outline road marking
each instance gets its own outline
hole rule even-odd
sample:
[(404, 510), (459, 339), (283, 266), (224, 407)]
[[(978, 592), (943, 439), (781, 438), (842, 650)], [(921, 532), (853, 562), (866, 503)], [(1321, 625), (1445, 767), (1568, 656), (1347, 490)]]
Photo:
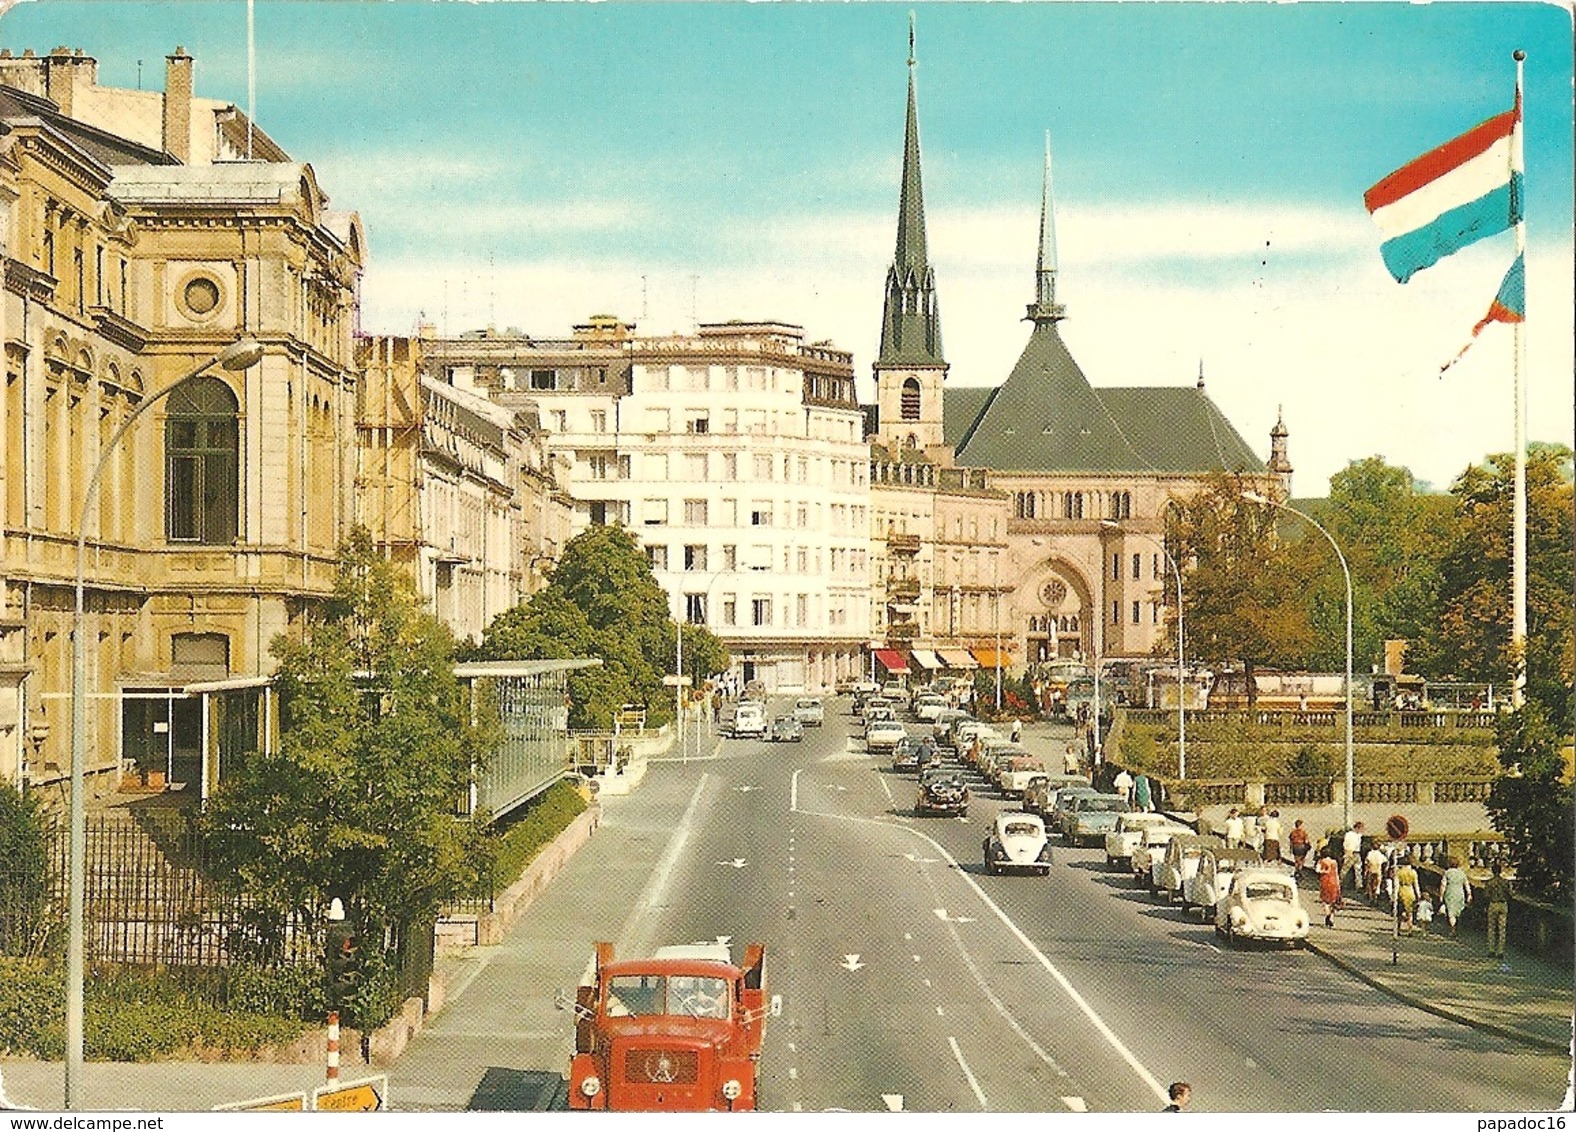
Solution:
[(1060, 1098), (1062, 1102), (1069, 1110), (1077, 1112), (1088, 1112), (1086, 1101), (1080, 1096), (1065, 1096)]
[(921, 961), (921, 956), (915, 953), (912, 957), (913, 961), (917, 963)]
[(737, 869), (741, 869), (747, 866), (747, 861), (743, 858), (735, 858), (730, 861), (720, 861), (716, 862), (719, 866), (730, 867)]
[(895, 799), (889, 786), (884, 777), (880, 781), (880, 785), (887, 797), (889, 802), (895, 804)]
[[(802, 768), (795, 770), (791, 777), (790, 808), (790, 812), (796, 812), (798, 808), (798, 784), (799, 778)], [(790, 836), (789, 842), (792, 847), (794, 837)]]
[(948, 1040), (955, 1058), (963, 1072), (983, 1111), (989, 1111), (989, 1103), (975, 1076), (964, 1059), (956, 1038), (949, 1035)]
[(923, 864), (938, 863), (936, 858), (923, 857), (912, 853), (908, 853), (903, 855), (906, 860), (915, 863)]
[(925, 986), (929, 987), (933, 986), (931, 980), (927, 978), (923, 980)]
[(798, 1080), (798, 1071), (796, 1067), (789, 1067), (788, 1072), (790, 1080)]
[(945, 908), (938, 908), (933, 910), (940, 920), (944, 922), (957, 923), (971, 923), (976, 922), (975, 918), (962, 916), (956, 917), (949, 917)]
[[(710, 775), (703, 771), (688, 804), (677, 824), (673, 838), (621, 932), (621, 942), (628, 944), (628, 937), (633, 927), (656, 906), (668, 883), (672, 872), (690, 836), (692, 826)], [(627, 946), (620, 949), (630, 953), (638, 953), (643, 949)]]
[(889, 1112), (899, 1112), (904, 1111), (904, 1098), (902, 1094), (881, 1094), (882, 1100)]
[(862, 969), (865, 965), (859, 961), (861, 956), (857, 953), (845, 954), (843, 963), (838, 965), (849, 971), (852, 972)]
[(735, 790), (741, 793), (747, 793), (761, 788), (755, 785), (742, 785), (735, 787)]
[(787, 1042), (787, 1049), (791, 1052), (797, 1052), (797, 1047), (796, 1043), (792, 1042)]

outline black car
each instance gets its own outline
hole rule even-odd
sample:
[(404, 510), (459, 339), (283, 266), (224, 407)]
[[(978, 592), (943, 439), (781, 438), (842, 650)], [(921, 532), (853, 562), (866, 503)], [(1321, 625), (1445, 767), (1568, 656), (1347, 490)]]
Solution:
[(941, 813), (967, 816), (969, 801), (969, 792), (961, 771), (951, 769), (934, 769), (921, 773), (915, 809), (917, 815)]
[(919, 762), (918, 758), (919, 748), (918, 742), (912, 736), (904, 736), (896, 741), (892, 749), (892, 767), (894, 771), (910, 771), (919, 769)]

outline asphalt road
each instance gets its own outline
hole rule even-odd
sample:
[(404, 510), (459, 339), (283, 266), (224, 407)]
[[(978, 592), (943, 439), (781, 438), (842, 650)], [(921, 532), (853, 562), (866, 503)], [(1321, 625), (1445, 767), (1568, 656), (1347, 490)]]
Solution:
[(1221, 1111), (1457, 1111), (1549, 1109), (1564, 1098), (1566, 1059), (1535, 1053), (1399, 1004), (1306, 952), (1223, 951), (1208, 928), (1154, 902), (1105, 868), (1101, 850), (1057, 848), (1051, 877), (988, 877), (980, 864), (980, 839), (1001, 802), (978, 795), (967, 819), (914, 818), (914, 780), (875, 763), (850, 732), (846, 701), (830, 700), (826, 724), (797, 745), (723, 740), (716, 758), (655, 765), (634, 795), (608, 800), (604, 826), (500, 947), (479, 950), (449, 1003), (389, 1073), (402, 1108), (527, 1108), (569, 1060), (569, 1015), (554, 1009), (554, 992), (574, 985), (596, 939), (613, 939), (625, 955), (664, 943), (716, 938), (766, 943), (768, 992), (782, 998), (782, 1014), (768, 1023), (762, 1067), (762, 1107), (778, 1110), (1043, 1111), (1154, 1111), (1172, 1078), (1193, 1083), (1195, 1109)]

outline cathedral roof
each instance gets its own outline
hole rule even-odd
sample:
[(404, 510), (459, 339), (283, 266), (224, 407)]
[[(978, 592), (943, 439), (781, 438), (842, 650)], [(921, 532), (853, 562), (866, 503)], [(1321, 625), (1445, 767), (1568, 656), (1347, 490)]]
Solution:
[(1025, 349), (1005, 383), (993, 389), (946, 389), (943, 397), (946, 440), (955, 446), (958, 464), (1010, 472), (1091, 473), (1200, 473), (1217, 470), (1263, 472), (1264, 464), (1200, 387), (1092, 387), (1060, 337), (1055, 319), (1037, 321)]

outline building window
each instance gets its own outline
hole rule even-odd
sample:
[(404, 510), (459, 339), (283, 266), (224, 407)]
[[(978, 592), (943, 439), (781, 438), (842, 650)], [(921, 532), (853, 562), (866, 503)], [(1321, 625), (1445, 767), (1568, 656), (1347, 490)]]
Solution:
[(1137, 553), (1133, 553), (1131, 561), (1132, 580), (1139, 580), (1141, 577), (1141, 555)]
[(694, 625), (702, 625), (706, 624), (705, 594), (690, 593), (685, 595), (685, 614), (687, 623)]
[(686, 420), (686, 432), (690, 434), (701, 435), (709, 433), (709, 415), (702, 411), (691, 411)]
[(1131, 604), (1131, 611), (1132, 623), (1136, 625), (1140, 624), (1140, 611), (1141, 603), (1135, 600)]
[(753, 475), (755, 480), (768, 482), (773, 479), (773, 461), (770, 455), (756, 454), (753, 458), (752, 464), (753, 468)]
[(1121, 576), (1121, 559), (1120, 554), (1113, 554), (1112, 565), (1112, 580), (1120, 580)]
[(689, 453), (684, 455), (684, 476), (687, 481), (699, 483), (705, 482), (708, 478), (708, 457), (706, 453)]
[(751, 525), (771, 527), (772, 523), (772, 514), (769, 504), (757, 502), (751, 512)]
[(1111, 621), (1113, 625), (1120, 624), (1120, 602), (1113, 602), (1112, 617)]
[(666, 499), (648, 499), (644, 501), (643, 514), (644, 525), (662, 525), (668, 522), (668, 504)]
[(708, 525), (708, 501), (703, 499), (686, 499), (684, 503), (684, 521), (687, 526), (703, 527)]
[(632, 479), (632, 457), (628, 455), (620, 455), (618, 458), (618, 478), (624, 480)]
[(169, 540), (219, 545), (234, 543), (238, 529), (238, 462), (239, 440), (238, 401), (229, 386), (218, 378), (203, 378), (187, 383), (170, 395), (165, 431), (166, 453), (166, 535)]
[(916, 421), (920, 419), (921, 413), (921, 388), (919, 383), (915, 378), (909, 377), (903, 384), (901, 392), (901, 419), (907, 421)]
[(605, 433), (607, 430), (607, 414), (605, 410), (592, 410), (590, 414), (591, 422), (591, 431), (598, 433)]
[(651, 569), (655, 572), (666, 571), (668, 567), (667, 560), (667, 547), (663, 545), (647, 545), (645, 549)]
[(772, 603), (770, 598), (753, 598), (752, 603), (752, 624), (759, 627), (770, 626), (772, 622)]
[(727, 626), (732, 626), (736, 625), (737, 604), (735, 594), (723, 594), (722, 623)]
[(557, 389), (557, 371), (550, 369), (537, 369), (530, 372), (530, 389), (538, 391), (551, 391)]
[(707, 547), (703, 544), (686, 544), (684, 548), (684, 570), (689, 571), (705, 571), (707, 567)]
[(567, 414), (566, 410), (550, 410), (553, 430), (562, 433), (567, 431)]
[(727, 572), (734, 572), (737, 568), (737, 546), (733, 544), (727, 544), (722, 547), (722, 571)]
[(1160, 602), (1151, 602), (1152, 618), (1152, 624), (1158, 625), (1160, 621)]
[(608, 478), (609, 465), (607, 456), (603, 454), (594, 454), (587, 457), (588, 470), (592, 479), (603, 480)]
[(738, 477), (738, 459), (736, 453), (726, 453), (722, 455), (723, 469), (723, 479), (730, 481), (736, 481)]

